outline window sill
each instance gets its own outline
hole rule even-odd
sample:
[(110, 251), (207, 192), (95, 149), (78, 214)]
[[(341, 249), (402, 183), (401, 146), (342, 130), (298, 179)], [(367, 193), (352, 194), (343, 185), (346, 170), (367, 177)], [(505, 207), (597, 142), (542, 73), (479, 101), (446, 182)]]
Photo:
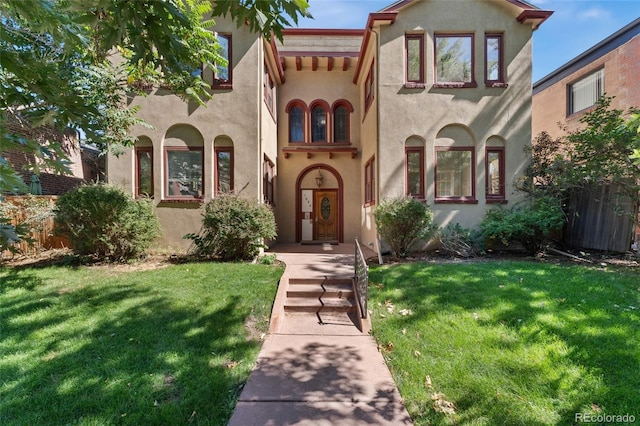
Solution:
[(474, 82), (465, 83), (463, 82), (448, 82), (446, 83), (435, 83), (432, 88), (443, 88), (447, 89), (464, 88), (476, 88), (478, 83)]
[(376, 205), (375, 201), (371, 201), (369, 202), (365, 202), (364, 205), (365, 208), (370, 207), (372, 207)]
[(211, 87), (212, 90), (231, 90), (233, 89), (233, 85), (230, 83), (225, 83), (217, 84), (213, 83)]
[(488, 88), (506, 88), (508, 87), (508, 83), (502, 82), (485, 82), (485, 86)]
[(422, 82), (408, 82), (403, 85), (403, 88), (408, 89), (424, 89), (426, 88), (426, 84)]
[(435, 204), (478, 204), (478, 200), (474, 198), (461, 198), (457, 197), (459, 198), (437, 198), (434, 200)]
[(202, 198), (188, 198), (184, 197), (186, 198), (166, 198), (161, 200), (160, 202), (164, 204), (164, 203), (169, 204), (178, 204), (182, 203), (193, 204), (200, 204), (204, 203), (204, 199)]

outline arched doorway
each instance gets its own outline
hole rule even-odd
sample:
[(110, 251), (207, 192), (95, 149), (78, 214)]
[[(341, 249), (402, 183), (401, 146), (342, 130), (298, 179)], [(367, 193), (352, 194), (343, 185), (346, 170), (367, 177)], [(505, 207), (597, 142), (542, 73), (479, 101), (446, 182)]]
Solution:
[(296, 242), (343, 242), (344, 238), (343, 184), (342, 177), (334, 168), (324, 164), (314, 164), (301, 171), (296, 182)]

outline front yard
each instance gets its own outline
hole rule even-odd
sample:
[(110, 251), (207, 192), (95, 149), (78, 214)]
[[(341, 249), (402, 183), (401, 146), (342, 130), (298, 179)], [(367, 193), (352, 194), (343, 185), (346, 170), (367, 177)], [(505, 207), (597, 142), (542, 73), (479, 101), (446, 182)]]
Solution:
[(266, 331), (272, 303), (282, 269), (275, 266), (201, 263), (170, 266), (155, 270), (127, 272), (122, 268), (54, 267), (17, 269), (0, 266), (0, 425), (74, 424), (79, 425), (152, 425), (191, 424), (224, 425), (229, 419), (242, 386), (247, 379), (261, 346), (260, 336)]
[(415, 424), (532, 425), (562, 425), (577, 424), (588, 416), (601, 420), (598, 424), (609, 423), (606, 416), (629, 415), (640, 421), (640, 276), (637, 269), (627, 271), (578, 266), (556, 266), (539, 262), (505, 261), (445, 264), (441, 265), (421, 263), (375, 267), (370, 274), (370, 303), (374, 333)]
[[(46, 424), (108, 425), (171, 424), (226, 425), (258, 353), (282, 269), (277, 266), (238, 264), (191, 263), (141, 270), (125, 267), (0, 267), (0, 425)], [(418, 263), (371, 267), (369, 304), (376, 338), (415, 424), (532, 425), (576, 424), (576, 415), (631, 415), (640, 420), (640, 273), (637, 268), (617, 269), (523, 261), (484, 261), (442, 264)]]

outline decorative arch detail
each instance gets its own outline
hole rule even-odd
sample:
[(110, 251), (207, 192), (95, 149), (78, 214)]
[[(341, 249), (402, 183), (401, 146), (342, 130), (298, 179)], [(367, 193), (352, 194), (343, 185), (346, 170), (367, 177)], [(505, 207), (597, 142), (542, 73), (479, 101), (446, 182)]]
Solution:
[(301, 192), (303, 188), (303, 182), (306, 176), (310, 174), (319, 171), (329, 173), (334, 177), (337, 184), (337, 188), (325, 188), (337, 190), (338, 215), (338, 242), (344, 242), (344, 182), (339, 172), (334, 168), (326, 164), (316, 163), (305, 167), (298, 175), (295, 186), (296, 208), (296, 242), (302, 241), (302, 201)]

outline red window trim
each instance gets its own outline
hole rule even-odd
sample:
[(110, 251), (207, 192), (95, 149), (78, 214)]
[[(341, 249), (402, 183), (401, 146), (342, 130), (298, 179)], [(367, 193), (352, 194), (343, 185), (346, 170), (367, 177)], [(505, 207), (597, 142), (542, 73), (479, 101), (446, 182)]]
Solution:
[(264, 156), (263, 167), (264, 167), (263, 174), (263, 199), (266, 204), (273, 206), (275, 206), (275, 196), (274, 185), (275, 173), (274, 169), (275, 165), (268, 156), (265, 153)]
[(264, 83), (263, 81), (264, 89), (264, 101), (269, 111), (274, 119), (275, 121), (274, 102), (274, 87), (275, 85), (271, 76), (268, 68), (266, 64), (264, 64)]
[(364, 194), (364, 203), (365, 207), (374, 205), (376, 204), (375, 189), (375, 155), (369, 159), (365, 165), (364, 170), (365, 176), (364, 183), (365, 187)]
[[(154, 184), (154, 174), (153, 147), (136, 147), (135, 150), (135, 197), (143, 197), (148, 196), (153, 199), (155, 191)], [(140, 190), (140, 183), (139, 154), (143, 152), (147, 152), (151, 154), (151, 194), (141, 194), (139, 190)]]
[[(328, 103), (323, 100), (317, 99), (312, 102), (309, 107), (309, 111), (310, 119), (308, 120), (309, 124), (309, 142), (315, 144), (330, 143), (329, 137), (332, 132), (329, 130), (332, 128), (331, 123), (331, 115), (330, 113), (331, 109)], [(313, 140), (313, 110), (318, 107), (323, 108), (325, 115), (325, 136), (324, 140)]]
[[(425, 78), (425, 73), (424, 66), (425, 62), (424, 57), (424, 34), (405, 34), (405, 87), (410, 88), (424, 88)], [(419, 63), (419, 77), (416, 81), (409, 78), (409, 65), (410, 61), (409, 54), (409, 40), (419, 40), (419, 56), (420, 54)]]
[(214, 163), (215, 171), (215, 180), (214, 184), (215, 192), (215, 196), (221, 193), (219, 186), (220, 180), (219, 174), (218, 155), (221, 152), (226, 152), (230, 153), (230, 191), (234, 191), (234, 151), (233, 147), (229, 146), (221, 146), (217, 147), (214, 147), (214, 151), (215, 165)]
[(232, 37), (231, 33), (217, 33), (216, 36), (226, 38), (228, 41), (227, 64), (228, 72), (229, 76), (227, 81), (223, 81), (221, 82), (216, 78), (216, 74), (214, 69), (213, 76), (212, 89), (231, 89), (233, 86), (233, 79), (232, 46)]
[[(475, 67), (476, 63), (475, 58), (475, 33), (462, 32), (460, 33), (435, 33), (433, 38), (434, 42), (434, 81), (433, 88), (476, 88), (477, 86)], [(438, 37), (471, 37), (471, 82), (441, 82), (437, 81), (437, 68), (438, 64), (437, 55), (437, 45)]]
[[(484, 74), (485, 86), (490, 87), (506, 88), (508, 86), (505, 82), (504, 41), (504, 37), (502, 33), (485, 33), (484, 42)], [(488, 40), (494, 38), (498, 39), (498, 78), (495, 80), (489, 80), (488, 59), (488, 53), (487, 44)]]
[[(424, 147), (405, 147), (405, 195), (410, 196), (414, 198), (423, 200), (426, 198), (425, 185), (425, 151)], [(420, 175), (420, 192), (416, 194), (411, 194), (409, 190), (409, 153), (419, 153)]]
[[(434, 184), (435, 198), (434, 202), (437, 204), (443, 204), (447, 203), (452, 204), (478, 204), (478, 200), (476, 199), (475, 158), (475, 147), (451, 147), (435, 146), (434, 171)], [(438, 180), (437, 179), (437, 152), (446, 152), (448, 151), (467, 151), (471, 152), (471, 196), (439, 197), (437, 187)]]
[[(354, 110), (352, 104), (348, 101), (344, 99), (341, 99), (334, 102), (331, 108), (333, 120), (332, 118), (332, 136), (334, 144), (351, 144), (351, 114)], [(335, 132), (336, 131), (335, 126), (335, 115), (336, 109), (341, 106), (344, 106), (347, 110), (347, 140), (337, 140)]]
[[(485, 155), (485, 195), (487, 203), (506, 203), (505, 169), (505, 147), (487, 147)], [(489, 180), (489, 152), (499, 152), (499, 166), (500, 170), (499, 179), (500, 194), (489, 194), (490, 181)]]
[(374, 70), (375, 60), (373, 60), (371, 64), (370, 68), (365, 81), (365, 114), (369, 109), (369, 108), (373, 102), (375, 89), (375, 81)]
[(289, 119), (287, 126), (289, 144), (296, 145), (306, 143), (308, 139), (307, 130), (308, 125), (307, 125), (309, 110), (305, 102), (299, 99), (294, 99), (289, 102), (284, 110), (288, 115), (294, 107), (300, 107), (302, 110), (302, 130), (303, 134), (302, 137), (302, 141), (292, 141), (291, 134), (291, 122)]
[[(168, 146), (164, 148), (164, 159), (165, 171), (163, 181), (164, 189), (165, 191), (163, 201), (183, 201), (185, 202), (196, 201), (200, 202), (204, 197), (206, 187), (206, 183), (204, 165), (204, 147), (178, 147)], [(201, 159), (202, 179), (202, 196), (199, 197), (195, 196), (170, 196), (168, 189), (168, 151), (198, 151), (202, 153)]]

